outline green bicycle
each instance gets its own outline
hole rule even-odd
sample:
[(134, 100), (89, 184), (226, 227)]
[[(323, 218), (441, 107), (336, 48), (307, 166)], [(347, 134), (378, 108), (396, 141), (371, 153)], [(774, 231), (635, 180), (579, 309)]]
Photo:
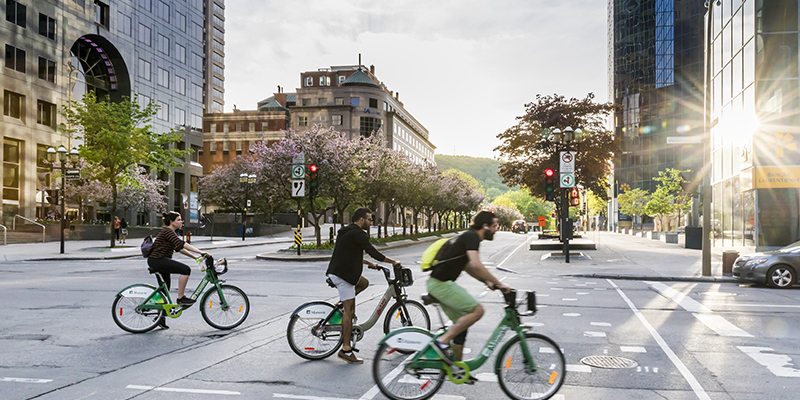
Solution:
[[(164, 315), (174, 318), (180, 317), (183, 311), (190, 307), (173, 303), (165, 282), (160, 273), (149, 269), (150, 273), (156, 275), (158, 287), (142, 283), (130, 285), (118, 292), (112, 306), (112, 316), (114, 321), (121, 329), (133, 333), (143, 333), (154, 329)], [(227, 260), (223, 258), (216, 263), (210, 255), (205, 255), (198, 261), (206, 264), (200, 269), (206, 273), (190, 297), (195, 301), (210, 283), (212, 286), (203, 296), (200, 306), (201, 316), (209, 325), (217, 329), (226, 330), (237, 327), (247, 318), (250, 308), (249, 300), (246, 294), (239, 288), (226, 283), (218, 277), (228, 271)]]
[[(564, 382), (566, 368), (563, 353), (556, 343), (544, 335), (527, 332), (528, 328), (520, 324), (520, 317), (532, 315), (536, 312), (535, 292), (527, 292), (528, 312), (521, 314), (517, 311), (516, 291), (512, 290), (504, 295), (506, 305), (504, 317), (476, 358), (465, 361), (457, 361), (451, 366), (442, 359), (439, 351), (433, 347), (433, 340), (440, 335), (417, 327), (404, 327), (391, 332), (381, 340), (373, 364), (373, 378), (380, 391), (389, 398), (395, 400), (423, 400), (432, 397), (445, 381), (445, 374), (452, 383), (459, 384), (467, 382), (471, 373), (484, 364), (509, 330), (515, 334), (501, 347), (494, 366), (494, 372), (503, 391), (512, 399), (548, 399), (558, 391)], [(434, 298), (426, 294), (423, 299), (426, 305), (439, 302)]]

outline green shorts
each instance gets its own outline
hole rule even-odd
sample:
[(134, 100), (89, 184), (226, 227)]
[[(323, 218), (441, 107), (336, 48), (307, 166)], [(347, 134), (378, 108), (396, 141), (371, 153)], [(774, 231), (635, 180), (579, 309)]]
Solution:
[(427, 282), (427, 287), (429, 294), (435, 297), (439, 302), (443, 310), (448, 317), (454, 323), (461, 317), (471, 312), (475, 307), (479, 305), (478, 301), (473, 297), (463, 288), (458, 285), (453, 281), (443, 281), (433, 278), (429, 278)]

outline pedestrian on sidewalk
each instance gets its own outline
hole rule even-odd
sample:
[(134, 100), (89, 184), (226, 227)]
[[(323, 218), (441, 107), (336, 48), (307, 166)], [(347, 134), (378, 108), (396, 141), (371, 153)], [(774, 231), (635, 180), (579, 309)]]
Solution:
[(115, 235), (117, 242), (121, 243), (120, 238), (120, 219), (116, 216), (114, 216), (114, 225)]
[(125, 218), (120, 219), (120, 233), (121, 243), (125, 244), (128, 233), (127, 229), (128, 225)]

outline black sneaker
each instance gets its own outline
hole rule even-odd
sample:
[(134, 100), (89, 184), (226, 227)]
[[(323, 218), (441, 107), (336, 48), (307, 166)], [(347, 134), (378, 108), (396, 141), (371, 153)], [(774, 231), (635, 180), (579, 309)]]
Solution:
[(469, 385), (473, 385), (479, 381), (478, 379), (471, 375), (467, 378), (469, 379), (465, 382), (464, 383)]
[(159, 319), (157, 326), (162, 329), (165, 330), (169, 329), (169, 328), (166, 324), (166, 318), (167, 317), (163, 316)]
[(454, 363), (450, 353), (450, 346), (448, 345), (446, 346), (437, 340), (433, 340), (437, 351), (445, 362), (450, 365), (453, 365)]
[(184, 296), (185, 297), (182, 297), (177, 300), (177, 304), (180, 305), (185, 306), (189, 306), (195, 303), (195, 300)]

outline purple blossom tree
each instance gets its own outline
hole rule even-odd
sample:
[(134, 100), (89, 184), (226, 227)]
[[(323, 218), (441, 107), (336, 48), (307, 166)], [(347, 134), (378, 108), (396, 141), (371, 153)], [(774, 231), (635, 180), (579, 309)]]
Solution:
[(147, 210), (152, 210), (160, 213), (166, 211), (166, 200), (165, 189), (170, 183), (156, 178), (151, 178), (145, 169), (139, 165), (135, 165), (128, 170), (123, 180), (123, 184), (119, 191), (117, 199), (119, 207), (126, 211), (141, 212)]

